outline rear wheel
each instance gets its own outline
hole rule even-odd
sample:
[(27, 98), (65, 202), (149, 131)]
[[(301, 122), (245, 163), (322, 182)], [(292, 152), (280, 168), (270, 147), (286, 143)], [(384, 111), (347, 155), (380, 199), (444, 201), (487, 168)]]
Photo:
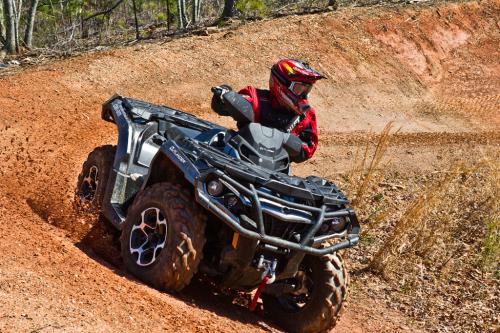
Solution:
[(287, 331), (294, 332), (327, 332), (335, 326), (344, 302), (347, 296), (347, 273), (342, 258), (336, 253), (322, 257), (306, 256), (301, 264), (295, 277), (286, 281), (294, 286), (294, 291), (277, 296), (263, 294), (264, 311), (274, 320)]
[(82, 167), (82, 170), (78, 178), (75, 195), (75, 205), (78, 210), (84, 212), (100, 212), (109, 176), (111, 171), (116, 150), (116, 146), (108, 145), (95, 148), (88, 156)]
[(198, 267), (202, 257), (205, 240), (204, 230), (206, 217), (203, 210), (194, 201), (191, 195), (179, 185), (168, 183), (159, 183), (145, 189), (138, 194), (129, 210), (123, 227), (120, 241), (122, 257), (125, 265), (129, 271), (140, 279), (159, 289), (170, 291), (179, 291), (189, 284)]

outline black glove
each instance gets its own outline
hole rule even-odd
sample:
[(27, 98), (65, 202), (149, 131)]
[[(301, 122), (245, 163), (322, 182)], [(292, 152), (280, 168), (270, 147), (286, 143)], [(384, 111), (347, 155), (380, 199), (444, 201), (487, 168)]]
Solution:
[(212, 93), (213, 91), (214, 97), (215, 97), (219, 98), (222, 102), (223, 100), (222, 98), (225, 93), (226, 93), (233, 90), (229, 85), (223, 85), (219, 86), (216, 86), (211, 88)]
[(293, 134), (287, 133), (285, 134), (284, 147), (285, 149), (291, 157), (295, 157), (295, 156), (299, 155), (302, 149), (302, 141), (296, 136)]
[(222, 116), (229, 116), (230, 114), (228, 113), (227, 106), (224, 102), (223, 97), (225, 93), (232, 91), (232, 88), (228, 85), (220, 85), (222, 86), (217, 86), (210, 88), (213, 93), (211, 104), (212, 109), (218, 114)]
[(285, 149), (289, 155), (291, 160), (294, 162), (302, 162), (306, 160), (307, 158), (304, 149), (303, 150), (304, 143), (302, 140), (293, 134), (289, 133), (285, 133), (284, 147)]

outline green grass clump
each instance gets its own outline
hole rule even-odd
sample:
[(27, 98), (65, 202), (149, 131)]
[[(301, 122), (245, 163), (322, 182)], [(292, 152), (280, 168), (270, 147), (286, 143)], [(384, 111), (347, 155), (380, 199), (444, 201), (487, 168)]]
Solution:
[(494, 274), (496, 278), (500, 278), (500, 220), (497, 215), (497, 217), (492, 217), (490, 221), (486, 223), (486, 235), (483, 246), (481, 258), (481, 263), (484, 271), (495, 273)]

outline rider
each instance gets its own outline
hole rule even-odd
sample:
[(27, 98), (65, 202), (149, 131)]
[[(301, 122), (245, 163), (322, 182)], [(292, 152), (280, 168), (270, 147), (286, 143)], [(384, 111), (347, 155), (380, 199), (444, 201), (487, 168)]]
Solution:
[[(259, 89), (252, 86), (248, 86), (240, 90), (239, 94), (252, 104), (254, 115), (254, 121), (260, 123), (265, 126), (274, 128), (294, 135), (301, 140), (302, 147), (301, 152), (292, 158), (294, 162), (302, 162), (312, 157), (318, 145), (318, 139), (315, 110), (308, 104), (308, 96), (315, 82), (325, 77), (313, 69), (305, 61), (290, 59), (282, 59), (272, 66), (269, 84), (269, 90)], [(215, 88), (212, 103), (213, 110), (222, 115), (226, 114), (221, 96), (225, 93), (232, 90), (230, 86), (224, 85)]]

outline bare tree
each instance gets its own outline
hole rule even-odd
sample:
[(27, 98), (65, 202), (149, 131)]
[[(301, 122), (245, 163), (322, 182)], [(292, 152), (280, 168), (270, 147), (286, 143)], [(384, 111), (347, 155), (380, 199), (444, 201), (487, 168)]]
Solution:
[(192, 21), (193, 23), (197, 23), (200, 21), (200, 17), (201, 11), (202, 0), (193, 0), (192, 9)]
[(171, 16), (170, 9), (170, 3), (168, 0), (166, 4), (167, 8), (166, 7), (167, 11), (167, 31), (170, 31), (170, 14)]
[(0, 43), (3, 45), (7, 44), (6, 43), (5, 32), (5, 28), (3, 24), (3, 17), (0, 16)]
[(33, 30), (37, 8), (39, 0), (32, 0), (28, 15), (27, 23), (25, 33), (24, 39), (24, 43), (28, 49), (32, 47), (32, 40)]
[(222, 18), (228, 18), (233, 17), (234, 13), (234, 10), (235, 0), (225, 0), (224, 7), (222, 15)]
[(12, 54), (16, 53), (15, 26), (15, 18), (14, 11), (13, 0), (3, 0), (4, 17), (6, 26), (6, 32), (4, 48), (8, 53)]
[(104, 10), (96, 12), (91, 15), (84, 18), (85, 21), (87, 21), (98, 16), (106, 15), (110, 15), (114, 9), (115, 10), (123, 1), (124, 0), (118, 0), (110, 7)]
[(5, 29), (4, 22), (4, 18), (3, 13), (4, 15), (3, 6), (3, 2), (0, 2), (0, 44), (1, 42), (4, 46), (6, 44)]
[(186, 13), (186, 0), (181, 0), (182, 10), (182, 17), (184, 21), (184, 25), (186, 28), (189, 24), (188, 17)]
[(18, 53), (20, 52), (20, 48), (19, 41), (20, 40), (19, 35), (19, 26), (21, 15), (23, 3), (23, 0), (18, 0), (16, 4), (16, 0), (12, 1), (13, 6), (14, 22), (14, 26), (15, 44), (16, 52)]
[(137, 10), (136, 1), (134, 0), (132, 0), (133, 4), (134, 16), (135, 25), (136, 33), (136, 39), (139, 40), (140, 38), (139, 24), (138, 21)]
[(185, 0), (177, 0), (178, 23), (179, 30), (187, 27), (188, 23), (186, 13), (186, 7)]
[[(178, 29), (183, 30), (191, 24), (200, 24), (202, 19), (202, 5), (204, 14), (213, 19), (218, 14), (222, 20), (234, 17), (239, 0), (85, 0), (0, 0), (0, 47), (11, 53), (19, 52), (20, 45), (31, 49), (33, 43), (49, 47), (72, 47), (72, 45), (87, 45), (90, 41), (81, 41), (89, 38), (93, 40), (105, 37), (116, 37), (128, 30), (127, 23), (135, 21), (135, 37), (140, 37), (141, 21), (147, 28), (151, 22), (163, 21), (163, 12), (167, 14), (166, 27), (168, 31), (177, 29), (171, 25), (177, 21)], [(319, 2), (318, 0), (293, 1), (289, 0), (240, 0), (240, 7), (250, 11), (259, 6), (271, 9), (287, 4), (295, 3), (304, 6)], [(330, 6), (339, 0), (325, 0)], [(46, 15), (41, 15), (41, 7)]]
[(178, 23), (178, 28), (180, 29), (184, 28), (184, 23), (182, 17), (182, 12), (181, 14), (182, 9), (181, 0), (177, 0), (177, 5)]
[(337, 0), (328, 0), (328, 6), (334, 7), (334, 9), (337, 9), (338, 5)]

